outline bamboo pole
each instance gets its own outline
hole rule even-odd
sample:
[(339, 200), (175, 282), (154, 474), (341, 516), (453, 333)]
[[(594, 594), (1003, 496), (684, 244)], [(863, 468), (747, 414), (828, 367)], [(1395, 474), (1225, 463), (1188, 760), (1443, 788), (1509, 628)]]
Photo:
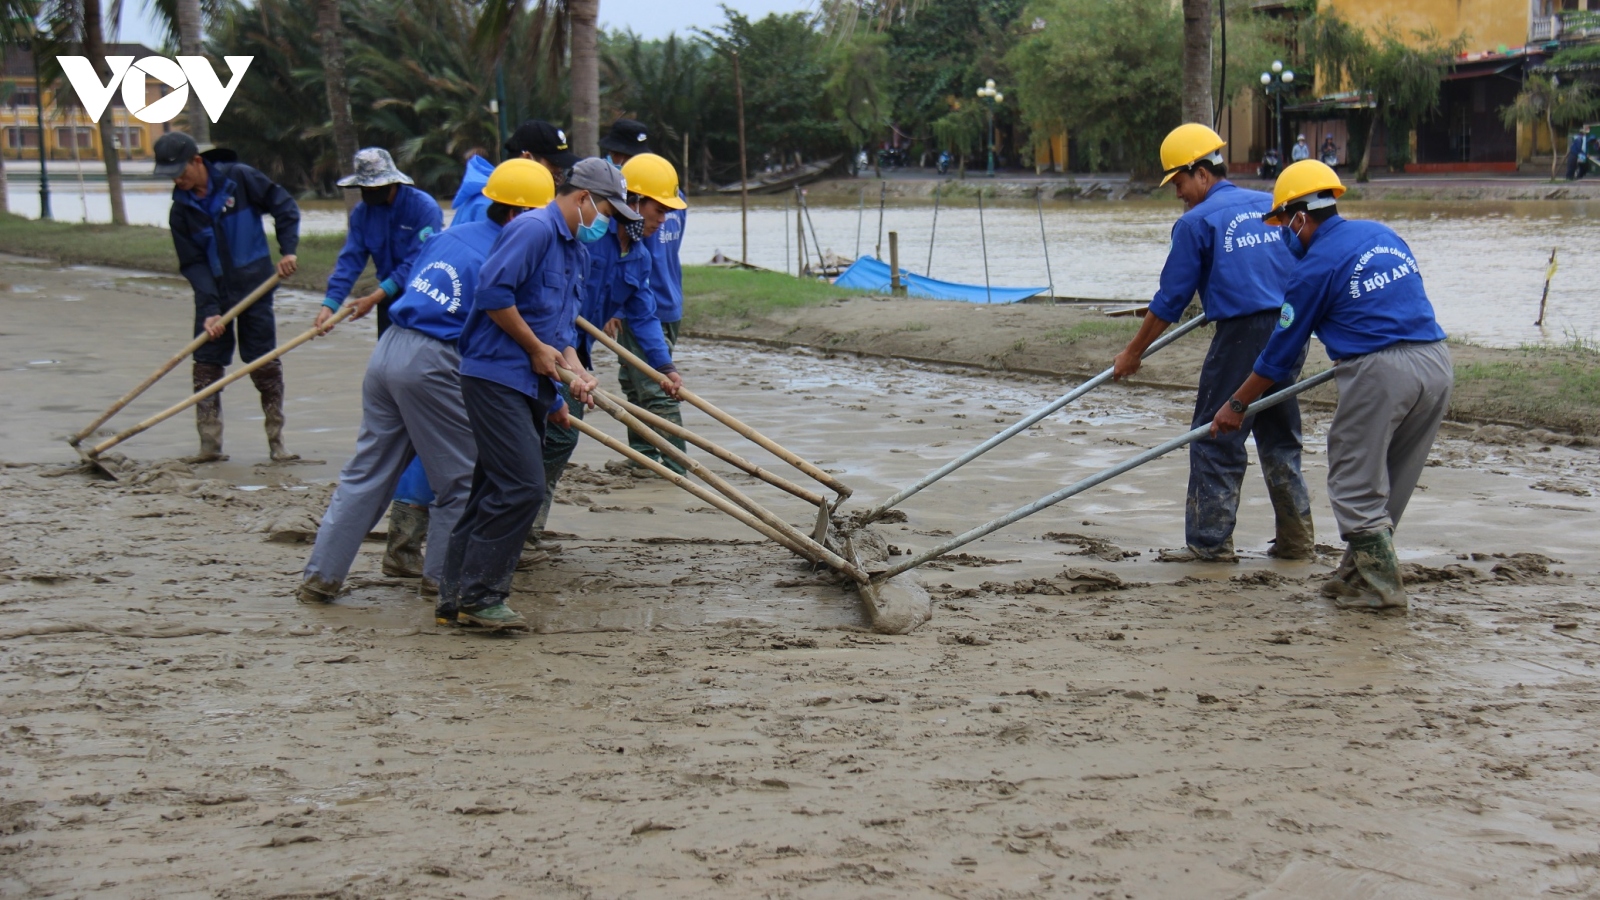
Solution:
[(107, 450), (190, 407), (222, 391), (225, 387), (276, 360), (288, 352), (322, 334), (349, 316), (356, 307), (348, 304), (322, 326), (309, 329), (287, 343), (260, 357), (183, 401), (96, 445), (84, 453), (93, 459)]
[[(842, 499), (850, 496), (854, 490), (835, 478), (699, 396), (687, 388), (679, 388), (679, 396), (723, 424), (835, 492)], [(657, 382), (666, 380), (644, 360), (626, 349), (580, 315), (575, 322), (600, 343), (617, 353), (620, 358)]]
[(986, 234), (984, 223), (983, 191), (981, 187), (977, 194), (980, 225), (979, 231), (982, 249), (985, 277), (986, 303), (992, 303), (992, 291), (990, 285), (990, 277), (987, 253)]
[(745, 125), (745, 115), (741, 72), (738, 51), (731, 53), (736, 93), (741, 186), (740, 190), (741, 208), (741, 265), (748, 266), (748, 190), (747, 151)]
[(942, 185), (936, 185), (935, 194), (935, 204), (933, 214), (932, 227), (930, 233), (930, 240), (928, 258), (928, 262), (924, 273), (924, 277), (931, 277), (931, 266), (934, 254), (934, 248), (936, 236), (937, 224), (940, 202), (940, 196)]
[[(138, 385), (119, 399), (92, 423), (68, 439), (68, 443), (75, 447), (107, 421), (212, 338), (204, 330), (181, 350)], [(275, 274), (221, 316), (219, 325), (227, 325), (278, 284), (282, 279)]]

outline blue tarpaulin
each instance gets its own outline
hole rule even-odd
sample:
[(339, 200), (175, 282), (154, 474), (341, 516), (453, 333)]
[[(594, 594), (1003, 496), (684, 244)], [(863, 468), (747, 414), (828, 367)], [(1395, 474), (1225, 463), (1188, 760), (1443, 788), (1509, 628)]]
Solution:
[[(944, 300), (954, 300), (977, 303), (1011, 303), (1020, 301), (1046, 291), (1047, 287), (994, 287), (987, 289), (982, 285), (971, 285), (937, 280), (914, 274), (902, 269), (901, 280), (910, 296)], [(834, 281), (836, 286), (872, 291), (886, 294), (890, 292), (891, 273), (888, 265), (871, 256), (862, 256)]]

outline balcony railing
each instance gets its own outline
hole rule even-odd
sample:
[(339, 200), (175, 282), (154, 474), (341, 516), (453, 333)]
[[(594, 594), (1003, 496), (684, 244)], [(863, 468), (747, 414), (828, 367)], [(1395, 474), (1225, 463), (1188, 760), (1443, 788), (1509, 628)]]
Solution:
[(1560, 13), (1560, 25), (1558, 37), (1564, 41), (1575, 41), (1600, 38), (1600, 10), (1572, 10)]
[(1559, 16), (1554, 15), (1550, 16), (1536, 16), (1531, 19), (1529, 30), (1529, 43), (1545, 43), (1556, 40), (1560, 37), (1562, 23)]

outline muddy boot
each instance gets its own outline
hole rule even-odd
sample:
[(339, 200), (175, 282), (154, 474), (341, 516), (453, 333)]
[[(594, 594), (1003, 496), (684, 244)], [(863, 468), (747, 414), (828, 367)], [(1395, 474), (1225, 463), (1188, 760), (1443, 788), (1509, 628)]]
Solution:
[(426, 576), (422, 576), (418, 594), (423, 598), (428, 599), (437, 599), (440, 595), (440, 587), (438, 582)]
[(420, 578), (423, 573), (423, 550), (429, 524), (429, 513), (428, 509), (397, 501), (393, 501), (390, 508), (387, 547), (382, 561), (381, 570), (386, 576), (408, 578)]
[(265, 429), (268, 441), (270, 457), (274, 461), (288, 461), (300, 459), (299, 455), (288, 452), (283, 445), (282, 434), (285, 421), (283, 408), (284, 400), (284, 385), (281, 362), (276, 360), (251, 373), (251, 377), (260, 395), (261, 405), (265, 418)]
[(1349, 543), (1353, 558), (1355, 572), (1346, 583), (1345, 591), (1332, 602), (1341, 609), (1405, 610), (1408, 604), (1390, 529), (1380, 530), (1351, 535)]
[(296, 592), (297, 599), (300, 603), (313, 606), (325, 605), (333, 602), (343, 585), (316, 576), (312, 576), (305, 579)]
[[(221, 411), (221, 392), (202, 401), (196, 405), (196, 420), (200, 443), (200, 452), (186, 461), (195, 463), (227, 460), (227, 456), (222, 453), (223, 425)], [(192, 369), (194, 391), (198, 393), (224, 377), (224, 366), (195, 362)]]
[(1311, 516), (1308, 514), (1303, 516), (1287, 517), (1280, 517), (1277, 526), (1276, 536), (1268, 552), (1269, 556), (1280, 559), (1304, 561), (1312, 560), (1316, 557), (1314, 528)]
[(1209, 549), (1201, 549), (1189, 545), (1179, 549), (1163, 549), (1158, 553), (1157, 562), (1210, 562), (1237, 563), (1238, 559), (1231, 536), (1221, 546)]
[(1353, 552), (1348, 544), (1337, 567), (1319, 589), (1323, 596), (1332, 598), (1346, 596), (1350, 589), (1348, 584), (1356, 571)]

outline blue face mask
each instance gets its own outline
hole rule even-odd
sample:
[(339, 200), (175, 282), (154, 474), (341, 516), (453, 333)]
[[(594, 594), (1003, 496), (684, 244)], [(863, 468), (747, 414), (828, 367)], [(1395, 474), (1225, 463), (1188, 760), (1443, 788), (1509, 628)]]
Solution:
[(1285, 246), (1294, 258), (1298, 260), (1304, 258), (1308, 249), (1297, 233), (1287, 225), (1283, 225), (1280, 229)]
[(598, 241), (609, 232), (609, 218), (599, 212), (591, 197), (590, 201), (592, 207), (595, 211), (595, 219), (589, 225), (580, 225), (577, 235), (578, 240), (585, 244), (591, 244)]

